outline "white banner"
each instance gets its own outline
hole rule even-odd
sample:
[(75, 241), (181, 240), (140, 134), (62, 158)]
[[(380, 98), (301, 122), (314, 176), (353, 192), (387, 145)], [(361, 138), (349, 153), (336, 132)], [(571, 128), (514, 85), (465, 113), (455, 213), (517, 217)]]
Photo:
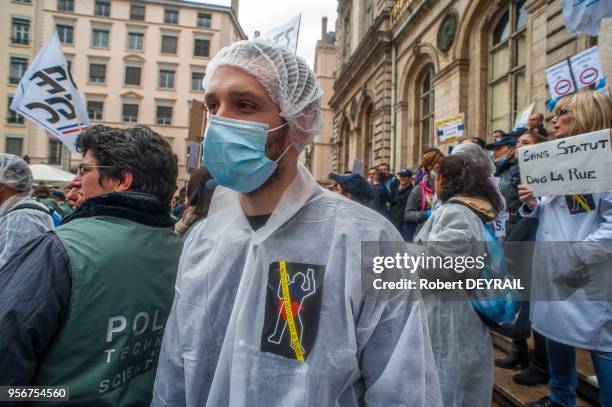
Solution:
[(600, 62), (599, 54), (597, 46), (596, 46), (570, 57), (570, 63), (574, 77), (576, 86), (579, 89), (586, 87), (593, 84), (596, 84), (600, 78), (604, 76)]
[(299, 31), (301, 18), (301, 14), (299, 14), (287, 22), (279, 26), (259, 37), (260, 39), (264, 39), (286, 47), (293, 51), (294, 53), (297, 52), (297, 48)]
[(596, 37), (599, 33), (601, 18), (608, 18), (612, 17), (612, 1), (608, 0), (561, 0), (561, 5), (565, 24), (569, 32), (575, 35), (582, 32)]
[(518, 150), (518, 156), (522, 183), (533, 189), (536, 196), (547, 196), (581, 194), (586, 194), (612, 191), (612, 153), (610, 136), (612, 131), (608, 129), (523, 147)]
[(66, 145), (71, 151), (75, 151), (75, 145), (76, 137), (91, 125), (76, 85), (72, 78), (56, 32), (50, 40), (43, 46), (23, 76), (19, 84), (10, 108), (46, 129)]
[(515, 130), (522, 127), (523, 128), (527, 128), (528, 122), (528, 120), (531, 115), (532, 114), (535, 107), (535, 102), (534, 102), (518, 113), (515, 122), (513, 130)]
[(550, 92), (552, 98), (559, 98), (567, 95), (575, 91), (576, 89), (571, 73), (568, 60), (564, 60), (550, 67), (545, 69)]

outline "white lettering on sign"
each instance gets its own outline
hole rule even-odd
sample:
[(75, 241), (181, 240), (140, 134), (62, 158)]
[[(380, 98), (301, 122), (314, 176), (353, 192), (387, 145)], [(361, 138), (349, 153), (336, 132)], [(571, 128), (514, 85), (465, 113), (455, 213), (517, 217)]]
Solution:
[(528, 185), (533, 189), (536, 196), (550, 196), (607, 192), (612, 191), (612, 168), (609, 164), (612, 159), (611, 137), (611, 129), (594, 132), (524, 147), (518, 150), (519, 163), (522, 183)]

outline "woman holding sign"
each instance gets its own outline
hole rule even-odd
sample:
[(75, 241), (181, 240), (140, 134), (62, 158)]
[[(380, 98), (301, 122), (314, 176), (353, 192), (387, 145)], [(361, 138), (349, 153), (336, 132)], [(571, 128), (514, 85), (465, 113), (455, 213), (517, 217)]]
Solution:
[[(577, 374), (575, 348), (590, 350), (600, 390), (599, 398), (602, 406), (612, 406), (612, 310), (610, 276), (612, 265), (612, 192), (562, 196), (535, 197), (532, 189), (522, 184), (519, 188), (519, 196), (523, 204), (521, 210), (522, 216), (539, 218), (539, 226), (536, 235), (537, 245), (534, 252), (532, 283), (532, 307), (531, 312), (532, 328), (544, 336), (549, 356), (550, 382), (550, 396), (527, 405), (532, 407), (549, 406), (574, 406), (576, 401)], [(553, 120), (555, 139), (578, 135), (612, 127), (612, 100), (608, 96), (591, 91), (573, 94), (562, 99), (557, 106)]]

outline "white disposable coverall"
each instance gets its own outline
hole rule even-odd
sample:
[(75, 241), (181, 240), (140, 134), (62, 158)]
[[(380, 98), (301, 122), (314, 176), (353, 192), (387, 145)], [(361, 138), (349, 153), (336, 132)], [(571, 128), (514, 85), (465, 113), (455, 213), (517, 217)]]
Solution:
[(2, 267), (6, 262), (19, 248), (30, 240), (40, 235), (49, 230), (53, 227), (53, 221), (50, 215), (38, 210), (32, 209), (20, 209), (10, 212), (15, 207), (22, 204), (30, 204), (46, 208), (43, 204), (31, 199), (29, 192), (22, 192), (11, 197), (0, 205), (0, 267)]
[[(401, 236), (387, 220), (369, 209), (319, 187), (305, 168), (299, 165), (298, 174), (285, 192), (265, 226), (257, 231), (252, 230), (240, 206), (237, 193), (220, 186), (215, 193), (207, 221), (195, 229), (185, 244), (179, 267), (174, 304), (165, 331), (151, 406), (355, 406), (364, 405), (387, 406), (442, 406), (434, 361), (422, 301), (380, 301), (362, 293), (360, 246), (361, 241), (401, 241)], [(279, 259), (299, 263), (323, 265), (325, 269), (318, 328), (314, 344), (305, 362), (261, 350), (269, 264)]]
[[(442, 396), (445, 407), (459, 407), (463, 406), (490, 407), (493, 387), (493, 352), (489, 329), (480, 319), (474, 310), (466, 291), (464, 300), (446, 298), (429, 289), (423, 296), (433, 349), (437, 364)], [(415, 242), (426, 242), (427, 256), (453, 257), (464, 256), (476, 257), (485, 253), (483, 225), (481, 220), (466, 206), (458, 204), (441, 205), (436, 209), (415, 238)], [(429, 279), (434, 279), (434, 275), (421, 275)], [(450, 242), (453, 244), (437, 244), (437, 242)]]

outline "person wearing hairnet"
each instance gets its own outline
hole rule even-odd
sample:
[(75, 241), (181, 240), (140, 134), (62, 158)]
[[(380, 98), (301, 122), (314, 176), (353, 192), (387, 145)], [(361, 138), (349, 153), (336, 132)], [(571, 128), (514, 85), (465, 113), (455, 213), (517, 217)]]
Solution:
[(391, 223), (370, 209), (321, 188), (297, 159), (299, 153), (321, 129), (320, 91), (313, 73), (304, 60), (285, 48), (259, 40), (239, 41), (221, 50), (208, 65), (204, 81), (205, 99), (210, 115), (205, 133), (203, 163), (218, 183), (206, 222), (196, 226), (185, 243), (179, 266), (173, 307), (165, 331), (151, 406), (352, 406), (363, 405), (396, 406), (441, 406), (437, 375), (421, 299), (403, 301), (381, 300), (363, 293), (361, 270), (361, 241), (403, 241)]
[(36, 201), (31, 198), (32, 188), (32, 173), (27, 163), (16, 155), (0, 153), (0, 269), (11, 256), (25, 243), (49, 230), (53, 227), (53, 221), (49, 212), (45, 205)]

